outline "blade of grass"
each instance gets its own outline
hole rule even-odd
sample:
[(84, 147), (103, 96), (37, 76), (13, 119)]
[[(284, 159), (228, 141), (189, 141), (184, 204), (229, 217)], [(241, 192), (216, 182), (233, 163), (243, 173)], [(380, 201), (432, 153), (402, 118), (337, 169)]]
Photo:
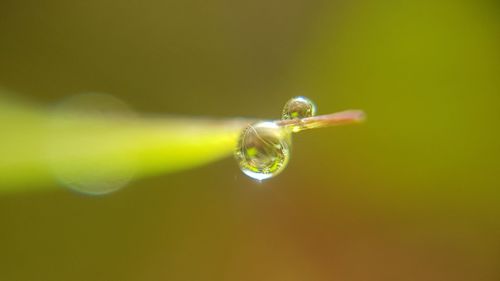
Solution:
[[(131, 114), (96, 111), (95, 96), (90, 99), (79, 99), (77, 105), (82, 105), (91, 101), (91, 111), (69, 108), (62, 110), (50, 110), (23, 106), (8, 102), (0, 96), (0, 160), (0, 193), (52, 189), (59, 184), (88, 194), (101, 194), (113, 191), (125, 185), (132, 179), (146, 176), (173, 172), (202, 165), (230, 155), (235, 148), (242, 129), (255, 120), (237, 118), (222, 120), (216, 120), (204, 118), (154, 117), (141, 117)], [(336, 113), (300, 119), (273, 121), (282, 126), (296, 126), (301, 127), (296, 131), (331, 126), (358, 123), (364, 120), (364, 113), (359, 110), (351, 110)], [(107, 103), (116, 105), (116, 100), (100, 99), (98, 103)]]
[(65, 176), (104, 179), (123, 176), (138, 178), (148, 175), (173, 172), (202, 165), (230, 155), (235, 147), (240, 130), (248, 124), (248, 120), (240, 119), (229, 120), (191, 119), (173, 117), (169, 118), (146, 118), (121, 116), (77, 115), (54, 113), (33, 108), (27, 109), (14, 104), (5, 103), (0, 101), (0, 131), (3, 132), (0, 141), (0, 192), (16, 192), (26, 190), (42, 190), (54, 187), (54, 179), (63, 180)]

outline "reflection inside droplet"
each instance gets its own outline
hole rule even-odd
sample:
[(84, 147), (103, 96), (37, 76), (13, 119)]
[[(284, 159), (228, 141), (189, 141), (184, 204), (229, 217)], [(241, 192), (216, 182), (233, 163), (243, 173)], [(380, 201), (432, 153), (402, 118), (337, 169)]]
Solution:
[(260, 122), (249, 126), (242, 131), (235, 154), (241, 170), (250, 177), (258, 180), (262, 180), (270, 178), (280, 173), (286, 166), (290, 157), (291, 141), (291, 135), (290, 131), (279, 126), (273, 122)]

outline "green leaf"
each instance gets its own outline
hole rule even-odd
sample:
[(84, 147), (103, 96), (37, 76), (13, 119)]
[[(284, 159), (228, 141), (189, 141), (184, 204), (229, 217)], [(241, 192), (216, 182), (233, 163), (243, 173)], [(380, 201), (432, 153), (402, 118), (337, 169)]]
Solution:
[(62, 110), (42, 110), (35, 107), (22, 107), (17, 104), (0, 100), (0, 129), (3, 133), (0, 142), (0, 192), (16, 192), (36, 189), (41, 190), (53, 188), (56, 181), (64, 185), (81, 189), (90, 188), (89, 193), (99, 193), (98, 188), (114, 188), (126, 184), (129, 180), (154, 175), (173, 172), (202, 165), (230, 155), (234, 149), (241, 129), (248, 124), (248, 120), (239, 119), (229, 120), (218, 120), (172, 117), (168, 118), (140, 117), (134, 115), (106, 114), (95, 112), (91, 114), (84, 114)]

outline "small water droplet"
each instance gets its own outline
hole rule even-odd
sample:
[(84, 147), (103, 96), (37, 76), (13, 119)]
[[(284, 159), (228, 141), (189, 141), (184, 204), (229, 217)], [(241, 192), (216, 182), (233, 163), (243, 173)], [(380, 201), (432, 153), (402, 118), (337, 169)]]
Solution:
[(316, 115), (316, 105), (309, 99), (305, 97), (299, 96), (300, 97), (295, 97), (289, 100), (285, 105), (283, 109), (282, 116), (282, 120), (300, 119), (303, 118), (311, 117)]
[(243, 173), (250, 177), (258, 180), (262, 180), (270, 178), (280, 173), (286, 166), (290, 157), (291, 141), (291, 132), (273, 122), (261, 122), (251, 125), (244, 129), (240, 137), (235, 156)]

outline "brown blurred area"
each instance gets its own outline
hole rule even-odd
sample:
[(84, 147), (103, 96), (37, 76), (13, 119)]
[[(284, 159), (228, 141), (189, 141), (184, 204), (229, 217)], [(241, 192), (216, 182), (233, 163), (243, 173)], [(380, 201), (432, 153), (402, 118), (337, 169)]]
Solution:
[(294, 137), (294, 148), (290, 165), (280, 176), (260, 184), (243, 176), (232, 158), (197, 169), (139, 181), (118, 192), (97, 198), (63, 190), (0, 196), (0, 280), (391, 280), (500, 280), (500, 169), (498, 163), (500, 155), (500, 70), (499, 5), (493, 1), (326, 1), (320, 0), (262, 1), (157, 1), (125, 2), (109, 1), (0, 1), (0, 85), (24, 98), (51, 106), (73, 94), (87, 91), (106, 92), (124, 101), (141, 114), (175, 114), (193, 116), (278, 118), (284, 102), (293, 95), (305, 95), (316, 101), (321, 114), (351, 108), (363, 108), (368, 114), (367, 124), (307, 132)]

